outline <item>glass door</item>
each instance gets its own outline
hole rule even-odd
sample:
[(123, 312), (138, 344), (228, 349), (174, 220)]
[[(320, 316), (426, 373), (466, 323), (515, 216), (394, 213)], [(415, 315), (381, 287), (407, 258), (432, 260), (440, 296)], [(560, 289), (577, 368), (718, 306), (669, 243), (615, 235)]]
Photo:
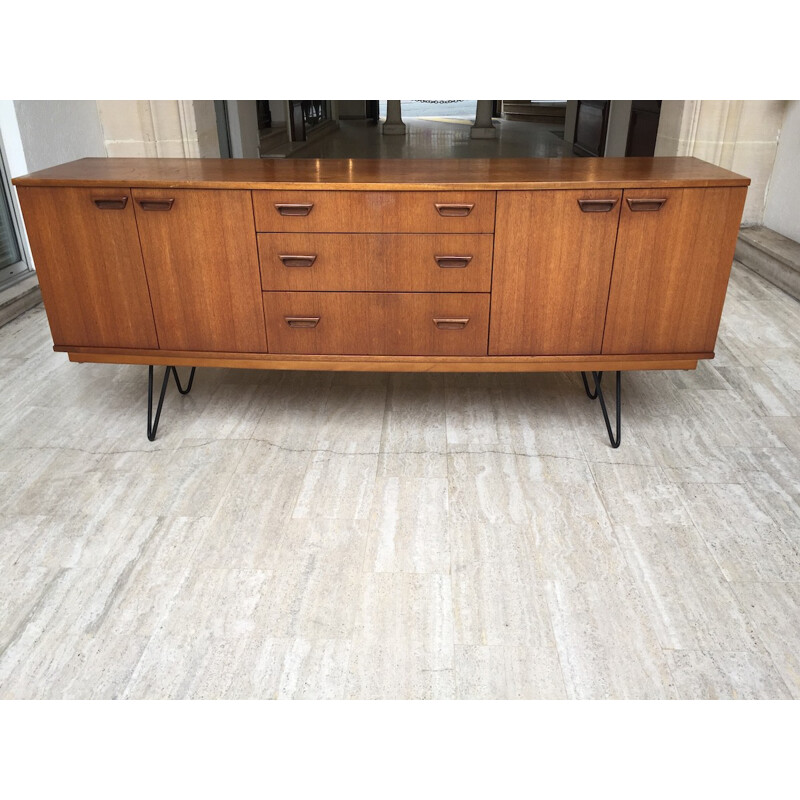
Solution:
[(13, 281), (29, 269), (23, 257), (11, 203), (10, 193), (2, 158), (0, 158), (0, 288)]

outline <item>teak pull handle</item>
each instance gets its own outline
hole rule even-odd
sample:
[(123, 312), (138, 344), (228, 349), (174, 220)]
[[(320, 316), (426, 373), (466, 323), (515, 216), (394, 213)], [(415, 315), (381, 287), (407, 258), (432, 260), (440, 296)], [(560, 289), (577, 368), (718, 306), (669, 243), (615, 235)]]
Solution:
[(169, 211), (172, 207), (174, 203), (174, 198), (166, 198), (164, 199), (143, 199), (138, 201), (141, 208), (146, 211)]
[(447, 217), (464, 217), (469, 215), (475, 204), (446, 204), (436, 203), (435, 206), (440, 216)]
[(668, 200), (665, 198), (626, 198), (630, 210), (634, 212), (645, 211), (659, 211)]
[(99, 210), (122, 210), (127, 206), (128, 196), (121, 196), (119, 197), (93, 198), (93, 202)]
[(434, 255), (434, 259), (440, 268), (465, 268), (472, 259), (472, 256), (438, 256)]
[(578, 199), (578, 204), (582, 212), (587, 213), (592, 213), (609, 212), (614, 208), (617, 202), (617, 198), (613, 198), (609, 199)]
[(437, 328), (441, 330), (460, 330), (465, 328), (469, 321), (469, 318), (433, 318), (433, 321)]
[(284, 317), (289, 327), (296, 328), (315, 328), (320, 321), (320, 317)]
[(315, 261), (317, 256), (315, 255), (297, 255), (283, 254), (277, 256), (282, 262), (285, 267), (293, 268), (300, 267), (311, 267)]
[(314, 204), (312, 203), (276, 203), (275, 206), (279, 213), (283, 216), (308, 216), (312, 209)]

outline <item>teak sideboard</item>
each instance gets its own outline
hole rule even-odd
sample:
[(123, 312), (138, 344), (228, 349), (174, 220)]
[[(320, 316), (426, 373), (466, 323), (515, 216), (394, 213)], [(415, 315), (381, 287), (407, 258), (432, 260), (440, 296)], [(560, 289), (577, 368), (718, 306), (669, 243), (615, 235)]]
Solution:
[(594, 374), (593, 398), (599, 395), (613, 445), (601, 387), (602, 372), (628, 369), (694, 369), (699, 359), (712, 358), (749, 179), (693, 158), (579, 158), (571, 159), (503, 159), (371, 160), (83, 159), (15, 179), (55, 348), (73, 360), (150, 365), (150, 403), (152, 407), (152, 364), (167, 365), (158, 411), (174, 366), (405, 371), (580, 371)]

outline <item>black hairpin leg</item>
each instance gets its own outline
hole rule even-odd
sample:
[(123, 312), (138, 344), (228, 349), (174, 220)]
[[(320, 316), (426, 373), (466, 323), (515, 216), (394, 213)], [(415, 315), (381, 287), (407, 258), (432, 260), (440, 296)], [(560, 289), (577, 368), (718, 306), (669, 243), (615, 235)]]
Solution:
[(147, 435), (149, 441), (154, 441), (156, 434), (162, 409), (166, 391), (169, 380), (171, 374), (174, 375), (175, 382), (180, 394), (185, 395), (189, 393), (192, 387), (196, 368), (192, 367), (188, 383), (186, 387), (182, 387), (179, 378), (176, 368), (173, 366), (167, 366), (165, 371), (158, 403), (154, 420), (152, 411), (153, 399), (154, 367), (150, 364), (148, 376), (148, 406)]
[(581, 373), (585, 390), (587, 395), (591, 399), (599, 399), (609, 438), (612, 448), (619, 448), (621, 440), (621, 371), (616, 371), (616, 435), (612, 430), (608, 412), (606, 405), (601, 383), (603, 372), (592, 372), (595, 388), (593, 394), (589, 388), (585, 372)]

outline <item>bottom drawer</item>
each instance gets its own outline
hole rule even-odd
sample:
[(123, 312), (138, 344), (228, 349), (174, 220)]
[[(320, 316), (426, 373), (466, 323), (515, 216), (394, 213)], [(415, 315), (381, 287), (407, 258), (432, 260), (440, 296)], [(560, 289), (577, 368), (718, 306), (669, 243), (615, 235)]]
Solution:
[(489, 294), (434, 293), (314, 292), (267, 292), (263, 294), (269, 353), (277, 354), (352, 355), (487, 355), (488, 342)]

